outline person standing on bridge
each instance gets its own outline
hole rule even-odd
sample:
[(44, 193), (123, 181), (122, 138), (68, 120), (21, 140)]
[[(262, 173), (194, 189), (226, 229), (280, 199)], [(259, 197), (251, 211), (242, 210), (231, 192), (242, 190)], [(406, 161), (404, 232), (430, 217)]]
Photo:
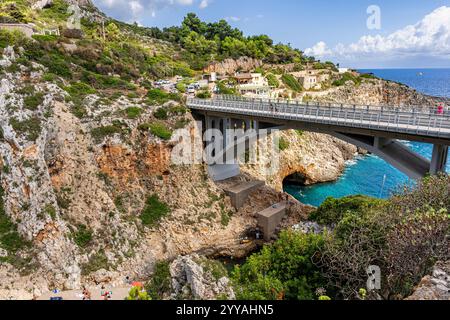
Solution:
[(444, 107), (442, 103), (438, 105), (437, 113), (440, 115), (443, 115), (444, 113)]

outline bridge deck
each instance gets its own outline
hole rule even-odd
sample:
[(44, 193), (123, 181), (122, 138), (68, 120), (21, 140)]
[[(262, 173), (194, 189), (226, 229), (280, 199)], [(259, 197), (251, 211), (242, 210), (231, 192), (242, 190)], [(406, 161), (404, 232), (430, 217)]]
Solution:
[(357, 128), (398, 133), (436, 138), (448, 140), (450, 145), (450, 114), (436, 114), (432, 108), (425, 109), (377, 107), (373, 106), (351, 106), (327, 104), (323, 105), (259, 99), (250, 99), (238, 97), (227, 98), (205, 99), (188, 99), (187, 104), (191, 109), (223, 113), (230, 115), (237, 115), (279, 120), (296, 121), (306, 123), (328, 125), (339, 127)]

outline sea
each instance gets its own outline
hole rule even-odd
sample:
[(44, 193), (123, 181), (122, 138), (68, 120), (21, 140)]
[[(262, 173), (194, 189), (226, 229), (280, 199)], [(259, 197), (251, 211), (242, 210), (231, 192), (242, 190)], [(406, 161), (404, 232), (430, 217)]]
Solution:
[[(329, 197), (341, 198), (346, 196), (358, 194), (381, 198), (388, 198), (403, 185), (415, 183), (404, 174), (380, 158), (374, 155), (359, 156), (355, 159), (347, 162), (346, 168), (344, 173), (336, 182), (318, 184), (310, 186), (284, 185), (284, 190), (303, 203), (318, 207)], [(365, 73), (372, 73), (377, 76), (384, 79), (403, 83), (413, 88), (422, 93), (435, 96), (450, 98), (450, 69), (365, 69), (359, 71)], [(428, 158), (431, 158), (432, 150), (432, 145), (422, 143), (410, 142), (403, 142), (414, 151)], [(450, 172), (450, 160), (447, 166), (447, 171)]]

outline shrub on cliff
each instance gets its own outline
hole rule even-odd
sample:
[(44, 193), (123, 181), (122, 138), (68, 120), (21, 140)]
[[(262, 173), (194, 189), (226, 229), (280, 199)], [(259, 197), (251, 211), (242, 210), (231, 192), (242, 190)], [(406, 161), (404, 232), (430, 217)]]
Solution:
[(315, 293), (317, 289), (325, 287), (327, 281), (322, 275), (320, 270), (314, 263), (315, 256), (321, 252), (325, 241), (323, 236), (319, 235), (307, 235), (291, 231), (285, 231), (281, 233), (279, 240), (272, 245), (265, 246), (260, 252), (251, 256), (244, 265), (235, 268), (233, 272), (232, 277), (236, 293), (238, 299), (247, 300), (275, 300), (279, 299), (298, 300), (314, 300), (316, 297)]
[(24, 100), (24, 106), (26, 109), (33, 110), (31, 111), (37, 110), (38, 106), (42, 104), (44, 101), (44, 94), (39, 92), (33, 95), (25, 97)]
[(168, 110), (165, 108), (158, 108), (153, 114), (156, 119), (163, 120), (167, 120), (168, 118)]
[(144, 208), (140, 216), (143, 225), (150, 227), (154, 227), (158, 225), (159, 221), (170, 213), (170, 209), (168, 205), (161, 201), (158, 196), (155, 194), (148, 197)]
[(284, 74), (281, 79), (286, 86), (287, 87), (292, 90), (296, 92), (300, 92), (302, 91), (302, 87), (298, 81), (295, 77), (289, 74)]
[(367, 210), (383, 205), (385, 201), (361, 195), (355, 195), (337, 199), (330, 197), (325, 200), (320, 207), (310, 214), (309, 219), (323, 225), (333, 225), (338, 223), (343, 217), (346, 212), (351, 211), (358, 211), (358, 212)]
[(142, 113), (143, 113), (143, 109), (138, 107), (127, 107), (129, 108), (125, 109), (125, 113), (128, 119), (135, 119), (139, 118)]
[(274, 74), (270, 73), (266, 75), (266, 77), (268, 81), (269, 86), (276, 88), (277, 88), (281, 85), (280, 84), (277, 78)]
[(159, 300), (163, 299), (165, 295), (170, 294), (172, 287), (171, 282), (170, 267), (168, 262), (164, 261), (161, 261), (156, 263), (153, 274), (150, 280), (146, 285), (145, 288), (148, 293), (153, 300)]
[(17, 120), (16, 118), (12, 118), (10, 119), (10, 123), (13, 128), (17, 133), (24, 134), (28, 140), (33, 141), (34, 141), (39, 137), (41, 130), (41, 122), (39, 118), (35, 117), (29, 119), (21, 121)]
[(11, 262), (18, 261), (14, 257), (17, 253), (19, 251), (31, 245), (30, 243), (23, 238), (17, 231), (17, 226), (6, 213), (4, 205), (4, 200), (5, 194), (4, 190), (0, 184), (0, 248), (7, 250), (8, 256), (6, 257), (0, 257), (0, 263), (4, 261)]
[(402, 298), (410, 294), (412, 289), (422, 277), (429, 272), (433, 264), (440, 259), (445, 259), (450, 254), (447, 235), (450, 228), (450, 218), (448, 212), (450, 202), (449, 198), (449, 189), (450, 177), (444, 176), (426, 178), (414, 187), (407, 187), (388, 201), (380, 204), (363, 198), (347, 198), (340, 202), (331, 200), (323, 207), (322, 211), (327, 207), (332, 211), (327, 222), (331, 222), (342, 218), (338, 221), (331, 240), (326, 242), (319, 265), (325, 274), (341, 293), (343, 298), (353, 298), (357, 296), (359, 288), (365, 287), (368, 266), (375, 265), (380, 267), (382, 274), (382, 290), (378, 293), (387, 299), (395, 299)]
[(170, 140), (172, 136), (173, 132), (169, 129), (162, 123), (154, 123), (149, 126), (150, 132), (153, 135), (163, 140)]
[(91, 242), (92, 238), (92, 231), (88, 229), (85, 225), (78, 225), (77, 230), (73, 235), (74, 239), (74, 241), (79, 247), (84, 248)]

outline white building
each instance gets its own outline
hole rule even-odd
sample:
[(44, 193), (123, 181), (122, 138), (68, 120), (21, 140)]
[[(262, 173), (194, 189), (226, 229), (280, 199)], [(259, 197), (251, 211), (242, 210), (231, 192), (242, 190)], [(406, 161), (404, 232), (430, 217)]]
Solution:
[(258, 73), (243, 73), (241, 74), (236, 74), (234, 77), (238, 85), (237, 88), (240, 94), (247, 96), (260, 97), (270, 97), (271, 89), (266, 78), (262, 74)]

